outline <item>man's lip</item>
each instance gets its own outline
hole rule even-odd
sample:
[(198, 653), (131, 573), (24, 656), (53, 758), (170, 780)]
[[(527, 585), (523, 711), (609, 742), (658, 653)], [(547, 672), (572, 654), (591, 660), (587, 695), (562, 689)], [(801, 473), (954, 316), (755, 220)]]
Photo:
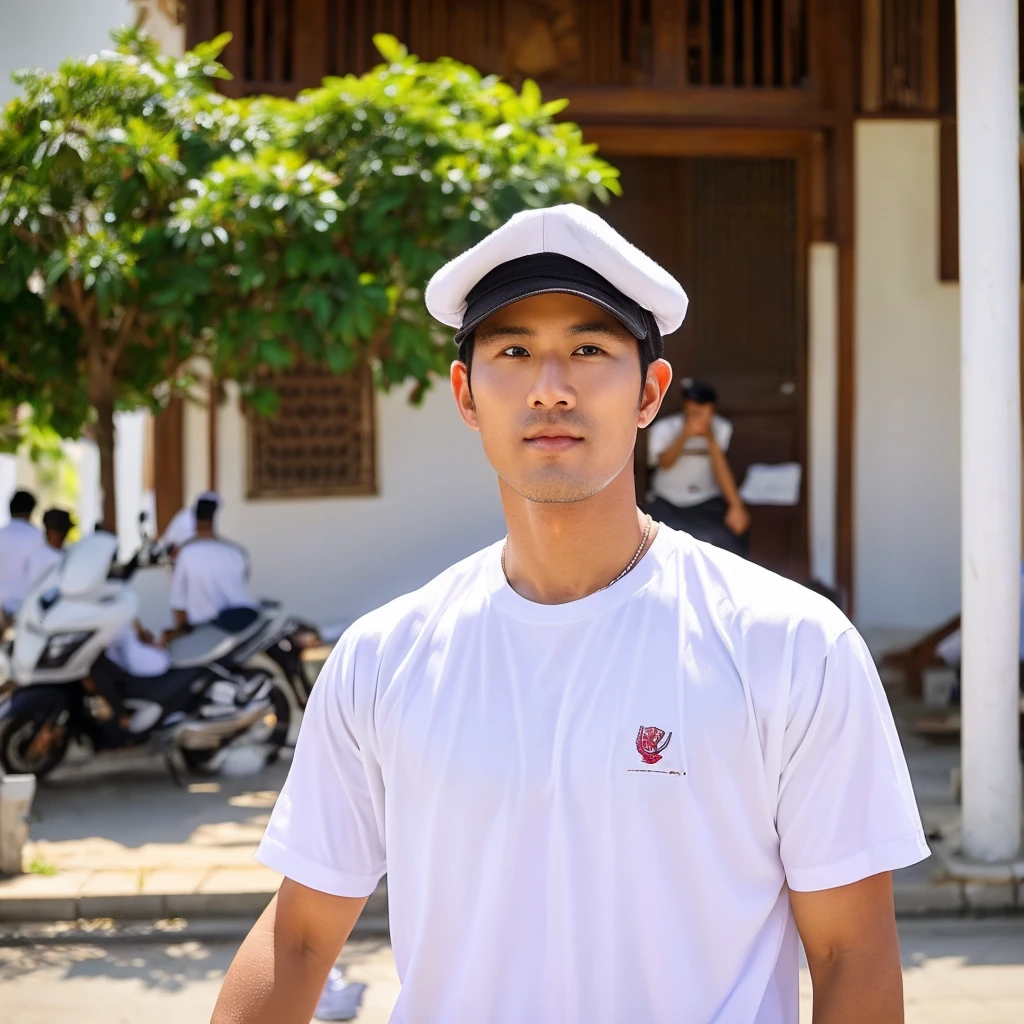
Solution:
[(582, 438), (573, 435), (563, 434), (543, 434), (525, 438), (527, 443), (540, 450), (553, 452), (564, 451), (582, 442)]

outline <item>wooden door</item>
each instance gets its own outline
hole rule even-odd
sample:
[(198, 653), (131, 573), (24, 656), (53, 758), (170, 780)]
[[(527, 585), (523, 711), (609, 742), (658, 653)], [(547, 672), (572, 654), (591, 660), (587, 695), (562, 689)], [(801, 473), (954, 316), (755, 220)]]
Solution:
[[(691, 299), (684, 326), (666, 340), (666, 357), (672, 363), (676, 378), (661, 415), (677, 412), (681, 406), (680, 382), (689, 378), (707, 381), (719, 391), (719, 411), (733, 422), (734, 431), (728, 457), (739, 485), (752, 463), (798, 462), (805, 467), (806, 427), (804, 272), (799, 162), (795, 157), (615, 156), (610, 159), (621, 169), (624, 196), (603, 212), (620, 231), (679, 278)], [(792, 507), (752, 507), (751, 558), (799, 580), (809, 574), (804, 482), (799, 504)], [(638, 489), (646, 489), (645, 436), (637, 459)]]

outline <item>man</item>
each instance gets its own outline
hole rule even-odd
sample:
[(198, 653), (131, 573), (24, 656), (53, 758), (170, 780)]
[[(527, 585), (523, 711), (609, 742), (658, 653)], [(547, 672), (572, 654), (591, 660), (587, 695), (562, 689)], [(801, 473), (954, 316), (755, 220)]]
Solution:
[(60, 562), (63, 556), (66, 539), (73, 526), (71, 514), (63, 509), (54, 507), (47, 510), (43, 516), (43, 525), (45, 537), (45, 544), (37, 546), (29, 556), (26, 562), (26, 572), (29, 589), (33, 586), (54, 566)]
[(196, 530), (195, 537), (182, 546), (177, 555), (172, 581), (170, 602), (177, 630), (182, 631), (214, 620), (228, 609), (251, 609), (255, 607), (248, 590), (249, 567), (247, 554), (242, 548), (217, 536), (214, 531), (217, 502), (209, 498), (199, 498), (195, 508)]
[(594, 1024), (796, 1024), (800, 935), (814, 982), (815, 1021), (901, 1022), (901, 973), (889, 872), (928, 855), (911, 786), (882, 688), (862, 640), (834, 605), (789, 581), (644, 517), (636, 507), (632, 459), (637, 430), (652, 423), (672, 378), (660, 339), (682, 322), (687, 298), (677, 281), (592, 213), (568, 206), (520, 214), (436, 274), (425, 294), (430, 313), (456, 330), (459, 354), (450, 375), (459, 416), (480, 438), (498, 479), (509, 536), (356, 623), (339, 642), (312, 693), (293, 763), (257, 857), (286, 878), (228, 970), (214, 1024), (307, 1024), (320, 988), (368, 897), (387, 871), (392, 942), (402, 989), (391, 1021), (409, 1024), (590, 1022)]
[(18, 490), (13, 495), (9, 504), (10, 522), (0, 530), (0, 619), (14, 614), (28, 590), (30, 582), (28, 578), (28, 561), (33, 552), (42, 547), (45, 542), (43, 536), (29, 521), (36, 504), (34, 496), (26, 490)]
[(649, 464), (654, 470), (652, 491), (655, 497), (648, 510), (657, 520), (744, 557), (748, 552), (749, 513), (739, 495), (735, 480), (725, 454), (732, 436), (732, 423), (716, 414), (717, 392), (706, 383), (690, 382), (683, 386), (684, 403), (682, 413), (660, 419), (650, 427)]
[(215, 508), (219, 506), (220, 500), (218, 492), (208, 490), (201, 493), (197, 498), (195, 503), (179, 510), (172, 518), (159, 541), (159, 547), (166, 551), (174, 558), (179, 549), (196, 535), (196, 504), (200, 501), (213, 501)]

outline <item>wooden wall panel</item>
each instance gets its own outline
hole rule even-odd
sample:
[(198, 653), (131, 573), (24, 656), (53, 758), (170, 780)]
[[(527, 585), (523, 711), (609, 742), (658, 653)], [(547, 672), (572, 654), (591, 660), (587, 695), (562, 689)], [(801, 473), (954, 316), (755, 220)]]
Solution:
[(233, 95), (261, 92), (288, 94), (316, 84), (326, 75), (364, 72), (380, 60), (371, 38), (376, 31), (394, 34), (425, 60), (449, 55), (517, 83), (527, 76), (560, 87), (647, 87), (698, 92), (740, 88), (765, 92), (795, 90), (806, 85), (810, 6), (819, 0), (483, 0), (207, 0), (193, 0), (188, 9), (188, 38), (191, 43), (225, 30), (234, 36), (223, 58), (237, 78), (223, 89)]

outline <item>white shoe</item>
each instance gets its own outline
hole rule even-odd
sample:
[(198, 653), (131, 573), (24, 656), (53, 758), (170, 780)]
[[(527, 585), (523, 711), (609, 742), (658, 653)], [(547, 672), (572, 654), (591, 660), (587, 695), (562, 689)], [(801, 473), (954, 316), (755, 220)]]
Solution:
[(362, 996), (366, 986), (359, 983), (346, 983), (340, 968), (332, 968), (316, 1009), (315, 1018), (320, 1020), (335, 1021), (352, 1020), (357, 1016)]

